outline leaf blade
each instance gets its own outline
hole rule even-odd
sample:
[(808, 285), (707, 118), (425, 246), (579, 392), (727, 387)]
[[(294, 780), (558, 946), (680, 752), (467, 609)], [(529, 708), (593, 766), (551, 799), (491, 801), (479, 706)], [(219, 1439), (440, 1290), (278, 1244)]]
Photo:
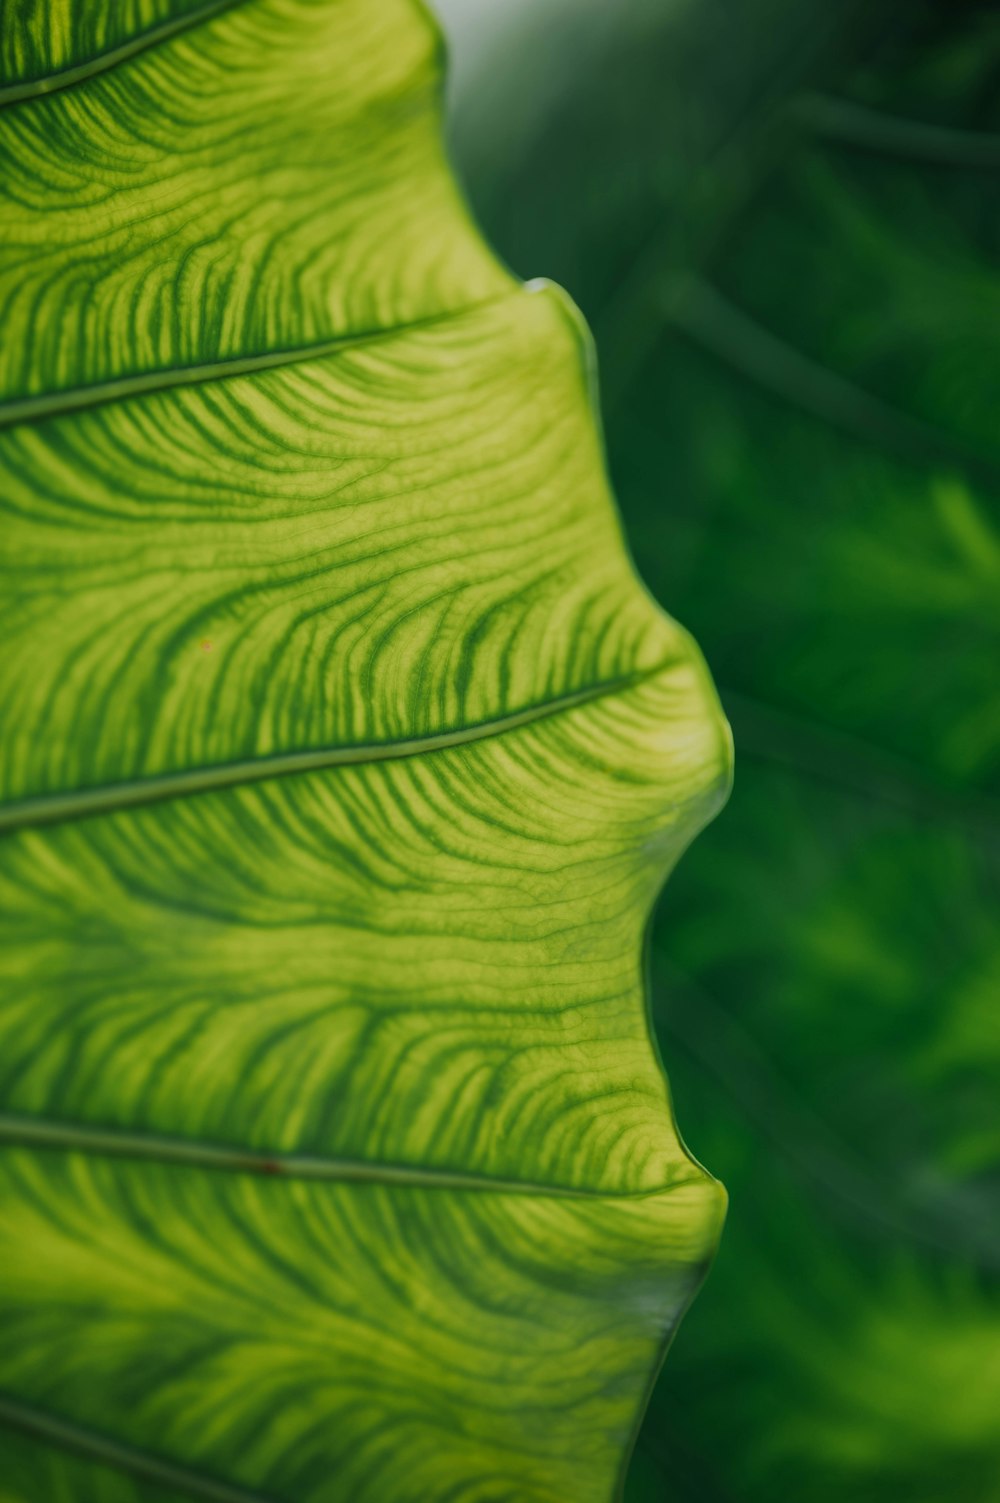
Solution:
[[(442, 163), (437, 120), (437, 43), (422, 11), (395, 1), (256, 0), (201, 19), (57, 92), (12, 103), (0, 116), (0, 160), (14, 227), (0, 279), (13, 339), (2, 374), (5, 573), (12, 644), (0, 681), (5, 714), (2, 959), (3, 1321), (13, 1334), (0, 1359), (6, 1418), (36, 1439), (2, 1442), (25, 1500), (44, 1488), (70, 1503), (263, 1493), (308, 1503), (609, 1497), (665, 1341), (700, 1280), (720, 1229), (721, 1191), (680, 1145), (647, 1024), (639, 945), (658, 884), (729, 787), (729, 736), (696, 648), (641, 590), (623, 548), (595, 429), (589, 354), (575, 311), (553, 289), (519, 289), (478, 241)], [(164, 9), (137, 3), (128, 24), (164, 19)]]

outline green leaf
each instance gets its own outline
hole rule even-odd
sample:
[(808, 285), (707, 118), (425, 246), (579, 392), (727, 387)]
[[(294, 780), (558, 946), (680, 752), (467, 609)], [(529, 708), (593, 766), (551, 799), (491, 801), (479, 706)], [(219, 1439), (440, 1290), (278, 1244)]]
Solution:
[(723, 1195), (678, 1140), (648, 1022), (640, 943), (663, 876), (728, 787), (729, 739), (700, 656), (639, 585), (621, 541), (592, 410), (589, 339), (569, 301), (549, 285), (522, 286), (498, 265), (471, 226), (441, 152), (437, 33), (410, 0), (246, 0), (237, 4), (21, 2), (5, 13), (0, 121), (3, 205), (0, 455), (4, 588), (0, 837), (0, 1323), (0, 1495), (5, 1503), (252, 1503), (535, 1503), (610, 1498), (663, 1350), (715, 1247)]
[[(654, 1395), (629, 1492), (636, 1499), (771, 1503), (778, 1499), (990, 1503), (1000, 1498), (1000, 1242), (997, 990), (1000, 979), (1000, 806), (997, 680), (1000, 584), (996, 168), (1000, 158), (1000, 24), (995, 5), (738, 3), (665, 6), (629, 0), (611, 20), (600, 6), (537, 38), (517, 31), (459, 95), (455, 135), (489, 231), (511, 261), (564, 279), (598, 329), (612, 469), (641, 571), (704, 645), (734, 726), (740, 772), (731, 808), (672, 881), (652, 942), (655, 1010), (683, 1120), (696, 1150), (724, 1176), (733, 1200), (722, 1255)], [(535, 125), (500, 162), (502, 102)], [(503, 78), (494, 59), (531, 57), (533, 95), (518, 64)]]

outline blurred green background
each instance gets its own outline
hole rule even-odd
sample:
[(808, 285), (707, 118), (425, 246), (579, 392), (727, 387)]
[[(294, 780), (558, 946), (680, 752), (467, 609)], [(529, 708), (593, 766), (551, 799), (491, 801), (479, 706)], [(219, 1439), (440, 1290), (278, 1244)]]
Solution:
[(738, 780), (730, 806), (685, 858), (663, 898), (651, 945), (655, 1019), (686, 1140), (731, 1192), (730, 1219), (716, 1266), (676, 1339), (638, 1442), (625, 1498), (703, 1503), (992, 1503), (1000, 1498), (1000, 797), (997, 754), (1000, 737), (1000, 8), (996, 4), (836, 3), (820, 0), (437, 0), (452, 48), (452, 150), (485, 233), (517, 273), (552, 277), (570, 289), (596, 330), (610, 467), (637, 564), (656, 595), (702, 644), (735, 730)]

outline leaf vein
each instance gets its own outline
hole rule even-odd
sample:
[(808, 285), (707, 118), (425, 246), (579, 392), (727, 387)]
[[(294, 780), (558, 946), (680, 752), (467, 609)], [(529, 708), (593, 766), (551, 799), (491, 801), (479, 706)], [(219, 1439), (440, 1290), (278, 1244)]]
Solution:
[(276, 1503), (273, 1498), (234, 1486), (222, 1480), (172, 1463), (152, 1453), (119, 1442), (96, 1430), (69, 1422), (47, 1412), (0, 1394), (0, 1423), (115, 1468), (163, 1485), (177, 1488), (195, 1497), (215, 1503)]
[(704, 1172), (696, 1169), (649, 1189), (622, 1190), (499, 1177), (483, 1172), (282, 1152), (278, 1153), (142, 1131), (133, 1131), (0, 1113), (0, 1142), (29, 1149), (50, 1149), (171, 1164), (284, 1179), (512, 1194), (552, 1199), (645, 1200), (666, 1194), (684, 1184), (705, 1182)]
[(0, 402), (0, 429), (36, 422), (143, 395), (319, 360), (359, 346), (365, 346), (424, 329), (441, 327), (521, 295), (524, 287), (408, 322), (354, 331), (307, 345), (255, 354), (233, 356), (189, 366), (171, 367), (130, 374), (85, 386), (23, 396)]
[(0, 108), (6, 107), (75, 86), (153, 48), (176, 35), (195, 28), (226, 10), (247, 4), (249, 0), (207, 0), (203, 5), (192, 11), (170, 18), (83, 62), (0, 89)]
[(281, 776), (414, 757), (491, 738), (594, 701), (621, 693), (662, 673), (671, 665), (662, 663), (653, 668), (602, 682), (481, 722), (401, 740), (293, 751), (176, 771), (138, 779), (37, 795), (0, 804), (0, 832), (108, 813), (192, 794), (226, 789)]

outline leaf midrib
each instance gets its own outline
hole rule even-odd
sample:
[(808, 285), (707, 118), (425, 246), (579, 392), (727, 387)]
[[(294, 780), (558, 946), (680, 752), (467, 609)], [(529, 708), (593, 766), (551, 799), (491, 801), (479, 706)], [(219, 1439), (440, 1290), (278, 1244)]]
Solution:
[(98, 815), (205, 792), (218, 791), (274, 778), (344, 766), (363, 765), (424, 755), (488, 739), (636, 687), (673, 667), (676, 660), (664, 660), (651, 668), (599, 682), (498, 717), (405, 739), (297, 750), (227, 762), (190, 767), (158, 775), (30, 796), (0, 804), (0, 833)]

